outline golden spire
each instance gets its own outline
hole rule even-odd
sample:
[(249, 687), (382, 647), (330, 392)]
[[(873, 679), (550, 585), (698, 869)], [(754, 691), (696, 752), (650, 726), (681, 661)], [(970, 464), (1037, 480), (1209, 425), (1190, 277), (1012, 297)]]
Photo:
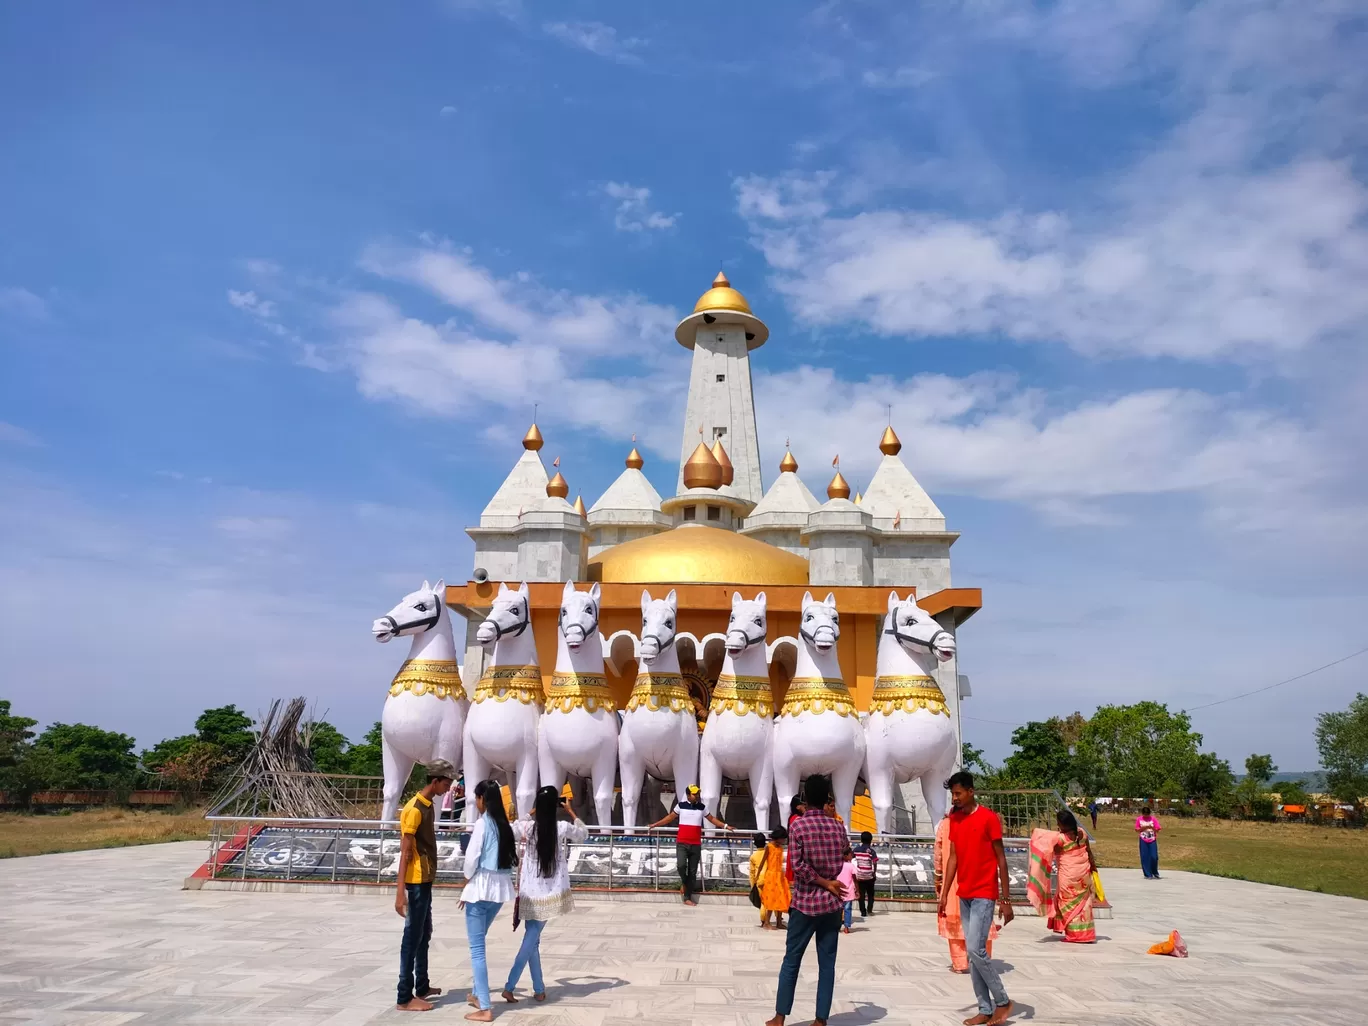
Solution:
[(543, 437), (538, 428), (535, 421), (528, 430), (522, 441), (523, 447), (527, 450), (536, 452), (542, 448), (544, 443)]
[(798, 469), (798, 463), (786, 446), (786, 454), (781, 462), (780, 467), (781, 473), (795, 473)]
[(586, 508), (582, 499), (582, 495), (578, 494), (573, 506), (576, 512), (583, 517), (586, 515)]
[(879, 445), (880, 451), (886, 455), (897, 455), (902, 448), (902, 444), (893, 428), (889, 425), (884, 432)]
[(731, 284), (723, 271), (720, 269), (712, 283), (712, 287), (717, 288), (729, 288)]
[(723, 446), (720, 438), (718, 438), (711, 449), (711, 453), (722, 468), (723, 476), (722, 485), (731, 485), (734, 479), (734, 468)]
[(683, 481), (686, 488), (703, 488), (716, 489), (722, 485), (724, 476), (723, 468), (704, 443), (701, 440), (683, 467)]
[(851, 492), (850, 487), (838, 469), (835, 475), (828, 487), (827, 494), (830, 499), (849, 499)]
[(568, 496), (568, 484), (561, 473), (558, 470), (555, 475), (548, 483), (546, 487), (546, 494), (550, 497), (556, 497), (564, 499)]
[(644, 465), (644, 459), (634, 445), (625, 462), (628, 468), (640, 470)]
[(862, 492), (857, 489), (853, 503), (859, 506), (862, 502)]

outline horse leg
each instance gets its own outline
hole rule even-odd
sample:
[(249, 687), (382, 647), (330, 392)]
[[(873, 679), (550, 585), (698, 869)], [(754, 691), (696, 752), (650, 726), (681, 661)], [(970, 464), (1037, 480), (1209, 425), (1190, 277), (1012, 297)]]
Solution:
[[(598, 825), (605, 828), (612, 826), (612, 813), (617, 765), (617, 745), (604, 743), (600, 749), (592, 768), (591, 779)], [(636, 790), (639, 796), (640, 787)]]
[(469, 703), (447, 699), (444, 703), (436, 748), (436, 756), (451, 763), (459, 778), (463, 764), (463, 743), (464, 725)]
[(853, 804), (854, 790), (862, 760), (852, 756), (845, 764), (836, 769), (832, 776), (832, 784), (837, 810), (849, 831), (851, 827), (851, 811)]
[[(716, 816), (718, 809), (721, 793), (722, 771), (715, 757), (705, 743), (701, 751), (699, 781), (702, 801), (709, 815)], [(685, 796), (677, 791), (676, 801), (683, 800)]]
[(631, 733), (630, 718), (624, 723), (618, 739), (618, 750), (621, 778), (621, 786), (623, 813), (623, 825), (627, 834), (634, 834), (637, 821), (637, 807), (641, 797), (645, 774), (645, 770)]
[(750, 780), (756, 829), (762, 831), (768, 831), (770, 811), (775, 789), (774, 754), (774, 731), (771, 724), (767, 730), (763, 754), (760, 758), (758, 765), (752, 768)]
[(695, 721), (690, 713), (681, 713), (679, 717), (679, 730), (671, 762), (673, 774), (673, 784), (676, 795), (684, 795), (687, 787), (697, 782), (699, 758), (699, 737)]
[[(544, 723), (538, 733), (535, 760), (536, 767), (532, 774), (539, 772), (541, 786), (553, 786), (559, 793), (563, 790), (568, 774), (557, 762), (551, 750), (546, 728)], [(531, 816), (531, 809), (537, 785), (534, 781), (527, 795), (527, 816)], [(522, 818), (522, 773), (519, 772), (519, 794), (520, 818)], [(523, 757), (524, 761), (529, 760), (526, 752)]]
[(952, 767), (939, 767), (923, 773), (919, 779), (931, 822), (927, 833), (933, 835), (946, 814), (947, 802), (944, 780)]
[(772, 733), (771, 745), (773, 753), (772, 762), (772, 774), (778, 798), (781, 819), (787, 819), (792, 799), (797, 792), (800, 783), (798, 771), (787, 732), (777, 726)]
[(474, 789), (477, 784), (489, 778), (491, 767), (489, 762), (480, 754), (469, 729), (469, 720), (467, 720), (463, 746), (463, 763), (467, 793), (463, 821), (468, 824), (473, 823), (476, 817)]
[(401, 796), (416, 761), (398, 751), (389, 740), (382, 735), (383, 794), (382, 821), (392, 821), (396, 819)]

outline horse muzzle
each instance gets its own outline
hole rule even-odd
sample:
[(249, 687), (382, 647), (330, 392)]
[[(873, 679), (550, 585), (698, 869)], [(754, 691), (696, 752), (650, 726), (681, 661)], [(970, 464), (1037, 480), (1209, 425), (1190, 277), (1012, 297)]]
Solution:
[(374, 621), (372, 627), (372, 632), (376, 640), (381, 643), (386, 643), (391, 640), (397, 635), (392, 621), (386, 618), (382, 618)]
[(661, 652), (661, 648), (659, 642), (653, 638), (642, 639), (640, 650), (640, 659), (647, 662), (652, 662), (659, 658)]
[(586, 630), (578, 625), (569, 625), (564, 629), (563, 633), (567, 646), (572, 649), (576, 649), (584, 643), (588, 636)]
[(476, 636), (477, 640), (482, 646), (487, 647), (492, 646), (496, 641), (498, 637), (498, 630), (496, 625), (489, 621), (483, 621), (477, 629)]

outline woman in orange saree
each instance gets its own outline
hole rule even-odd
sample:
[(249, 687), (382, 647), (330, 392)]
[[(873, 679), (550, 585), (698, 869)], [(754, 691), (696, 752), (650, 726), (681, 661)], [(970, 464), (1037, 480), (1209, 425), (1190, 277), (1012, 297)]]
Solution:
[[(948, 941), (951, 960), (951, 972), (967, 974), (969, 970), (966, 945), (962, 928), (956, 882), (952, 881), (948, 898), (945, 904), (946, 914), (938, 918), (938, 934)], [(942, 887), (950, 851), (949, 829), (950, 822), (948, 816), (942, 819), (937, 829), (933, 849), (934, 880), (938, 898)], [(986, 950), (990, 959), (992, 954), (992, 942), (998, 931), (998, 926), (995, 921), (990, 929)]]
[[(765, 864), (757, 873), (757, 885), (760, 892), (762, 925), (767, 929), (785, 929), (784, 914), (790, 910), (791, 892), (790, 885), (785, 868), (785, 859), (788, 835), (784, 827), (777, 827), (772, 831), (770, 841), (763, 857)], [(770, 924), (771, 913), (775, 918), (774, 924)]]
[[(1093, 874), (1096, 869), (1094, 857), (1086, 836), (1079, 827), (1072, 812), (1062, 809), (1057, 816), (1059, 831), (1037, 830), (1031, 834), (1027, 892), (1028, 898), (1039, 914), (1048, 915), (1048, 926), (1069, 943), (1095, 943), (1096, 937), (1093, 910)], [(1051, 896), (1051, 868), (1057, 868), (1057, 886)]]

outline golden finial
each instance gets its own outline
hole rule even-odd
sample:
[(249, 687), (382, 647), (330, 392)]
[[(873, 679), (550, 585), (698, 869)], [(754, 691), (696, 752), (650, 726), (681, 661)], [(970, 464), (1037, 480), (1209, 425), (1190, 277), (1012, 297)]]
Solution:
[(582, 517), (586, 515), (586, 508), (582, 499), (582, 495), (578, 494), (573, 506), (576, 512)]
[(798, 469), (798, 464), (788, 447), (786, 442), (786, 454), (781, 462), (780, 467), (781, 473), (795, 473)]
[(640, 470), (644, 465), (644, 459), (634, 445), (625, 462), (628, 468)]
[(850, 487), (838, 469), (835, 475), (828, 487), (827, 494), (830, 499), (849, 499), (851, 492)]
[(720, 438), (718, 437), (710, 451), (721, 467), (723, 472), (723, 485), (729, 485), (733, 483), (734, 477), (734, 467), (727, 454)]
[(712, 283), (712, 287), (717, 288), (728, 288), (731, 284), (723, 271), (720, 269)]
[(564, 499), (568, 496), (568, 484), (561, 473), (558, 470), (555, 475), (548, 483), (546, 487), (546, 494), (550, 497), (556, 497)]
[(860, 505), (862, 502), (862, 492), (857, 489), (853, 503), (856, 505)]
[(884, 432), (879, 445), (880, 451), (886, 455), (896, 455), (900, 452), (902, 445), (898, 436), (890, 424)]
[(544, 440), (535, 421), (528, 430), (522, 441), (523, 447), (527, 450), (537, 452), (543, 447)]
[(723, 468), (706, 445), (701, 440), (683, 467), (683, 481), (686, 488), (703, 488), (716, 489), (722, 485), (724, 476)]

